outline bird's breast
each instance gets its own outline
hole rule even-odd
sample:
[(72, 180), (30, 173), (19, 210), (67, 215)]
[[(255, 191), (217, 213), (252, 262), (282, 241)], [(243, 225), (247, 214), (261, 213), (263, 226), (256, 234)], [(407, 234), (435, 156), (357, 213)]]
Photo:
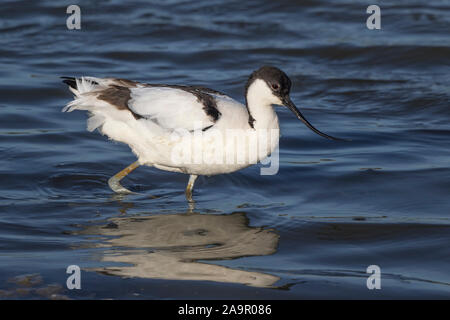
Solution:
[(184, 168), (185, 173), (196, 174), (210, 175), (233, 172), (257, 163), (271, 154), (278, 145), (279, 137), (279, 130), (278, 126), (273, 126), (272, 128), (258, 129), (248, 127), (240, 128), (217, 128), (213, 127), (205, 131), (198, 130), (180, 137), (171, 150), (171, 165)]

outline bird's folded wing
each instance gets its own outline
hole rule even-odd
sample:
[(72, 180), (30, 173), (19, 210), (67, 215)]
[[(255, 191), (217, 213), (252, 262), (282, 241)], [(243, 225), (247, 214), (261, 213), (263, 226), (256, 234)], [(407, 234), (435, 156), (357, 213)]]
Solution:
[(130, 88), (130, 98), (128, 101), (128, 108), (135, 114), (143, 118), (139, 121), (153, 121), (158, 125), (166, 129), (173, 130), (182, 129), (190, 131), (200, 129), (204, 129), (213, 125), (220, 115), (216, 108), (214, 111), (214, 101), (205, 102), (201, 96), (182, 89), (167, 87), (160, 87), (145, 86), (141, 87)]

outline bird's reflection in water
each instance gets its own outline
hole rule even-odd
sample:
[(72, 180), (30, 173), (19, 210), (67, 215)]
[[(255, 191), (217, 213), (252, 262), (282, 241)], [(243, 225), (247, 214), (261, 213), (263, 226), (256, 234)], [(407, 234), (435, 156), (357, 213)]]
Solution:
[(112, 249), (104, 252), (101, 261), (127, 263), (127, 266), (98, 268), (94, 270), (106, 274), (127, 277), (135, 277), (180, 280), (202, 280), (243, 284), (260, 287), (271, 287), (279, 278), (269, 274), (235, 269), (199, 261), (200, 260), (216, 260), (233, 259), (241, 257), (269, 255), (275, 252), (278, 244), (279, 236), (272, 230), (256, 227), (250, 227), (245, 213), (239, 212), (225, 215), (211, 214), (202, 214), (190, 212), (186, 214), (163, 214), (134, 217), (119, 217), (110, 219), (105, 226), (89, 226), (81, 233), (108, 236), (104, 244)]

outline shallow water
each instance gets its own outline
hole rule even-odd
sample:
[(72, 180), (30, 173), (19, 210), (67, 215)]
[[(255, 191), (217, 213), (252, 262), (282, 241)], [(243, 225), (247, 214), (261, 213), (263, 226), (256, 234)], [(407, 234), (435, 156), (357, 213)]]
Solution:
[[(368, 1), (198, 1), (173, 1), (160, 2), (78, 1), (82, 14), (81, 30), (66, 30), (66, 7), (53, 1), (3, 1), (0, 35), (0, 298), (129, 298), (257, 298), (450, 298), (450, 191), (449, 138), (450, 6), (448, 1), (382, 1), (382, 30), (367, 30), (366, 23)], [(139, 194), (122, 197), (114, 196), (106, 184), (109, 177), (136, 159), (126, 146), (109, 141), (98, 133), (86, 133), (84, 112), (63, 113), (59, 112), (72, 97), (58, 76), (113, 76), (158, 83), (199, 84), (220, 90), (243, 102), (244, 84), (250, 72), (266, 63), (281, 67), (293, 80), (292, 98), (315, 127), (334, 136), (352, 138), (351, 142), (333, 142), (313, 134), (286, 110), (277, 108), (281, 123), (280, 170), (276, 176), (260, 176), (258, 165), (232, 174), (199, 179), (195, 189), (196, 209), (190, 213), (183, 194), (187, 176), (140, 167), (123, 182)], [(82, 267), (81, 291), (66, 289), (66, 269), (70, 264)], [(381, 268), (381, 290), (367, 290), (367, 266), (376, 264)]]

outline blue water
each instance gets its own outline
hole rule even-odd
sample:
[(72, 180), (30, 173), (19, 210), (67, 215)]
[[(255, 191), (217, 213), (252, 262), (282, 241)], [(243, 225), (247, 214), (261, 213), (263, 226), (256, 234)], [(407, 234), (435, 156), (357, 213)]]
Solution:
[[(335, 298), (450, 298), (450, 131), (448, 119), (450, 115), (450, 4), (446, 1), (382, 1), (381, 6), (381, 30), (366, 29), (367, 7), (372, 1), (170, 1), (76, 1), (81, 9), (81, 30), (66, 29), (66, 8), (71, 1), (2, 1), (0, 26), (0, 298), (39, 299), (112, 299), (246, 298), (263, 299)], [(58, 76), (111, 76), (157, 83), (198, 84), (225, 92), (243, 102), (244, 86), (250, 73), (265, 63), (284, 69), (293, 82), (291, 97), (313, 125), (332, 136), (351, 138), (351, 142), (328, 141), (312, 133), (286, 109), (277, 109), (281, 124), (280, 169), (276, 176), (260, 176), (258, 165), (232, 174), (200, 178), (195, 185), (195, 211), (191, 213), (183, 195), (188, 176), (140, 167), (122, 182), (140, 193), (119, 198), (107, 186), (108, 178), (135, 160), (128, 147), (86, 130), (84, 112), (60, 113), (63, 106), (73, 98)], [(68, 290), (66, 269), (70, 264), (81, 267), (81, 290)], [(368, 265), (378, 265), (381, 270), (381, 290), (367, 289)]]

